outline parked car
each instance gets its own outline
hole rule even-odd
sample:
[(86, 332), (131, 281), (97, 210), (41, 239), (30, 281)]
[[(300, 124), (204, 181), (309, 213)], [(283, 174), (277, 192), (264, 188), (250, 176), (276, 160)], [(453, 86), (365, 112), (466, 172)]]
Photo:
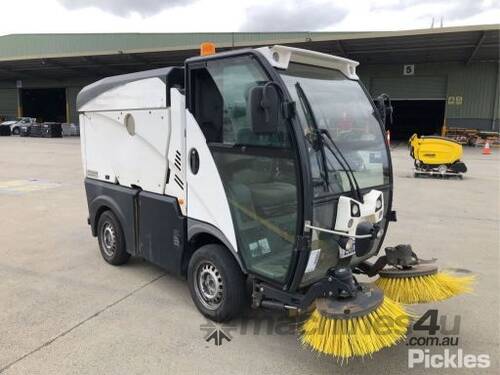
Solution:
[(14, 135), (19, 135), (21, 131), (21, 126), (29, 126), (33, 125), (36, 121), (36, 118), (22, 117), (15, 120), (1, 122), (0, 126), (10, 126), (11, 132)]

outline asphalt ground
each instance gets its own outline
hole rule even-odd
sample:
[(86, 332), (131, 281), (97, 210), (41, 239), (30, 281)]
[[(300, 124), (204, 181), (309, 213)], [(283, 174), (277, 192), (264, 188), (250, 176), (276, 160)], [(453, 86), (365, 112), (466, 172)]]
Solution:
[[(448, 336), (458, 337), (458, 346), (410, 344), (410, 339), (431, 337), (426, 331), (412, 331), (406, 342), (374, 354), (372, 358), (358, 359), (342, 364), (329, 357), (320, 356), (302, 347), (283, 314), (248, 310), (245, 317), (220, 328), (232, 338), (218, 346), (203, 339), (212, 327), (196, 310), (185, 282), (140, 259), (133, 259), (125, 266), (113, 267), (103, 261), (86, 222), (87, 214), (78, 138), (50, 139), (2, 137), (0, 141), (0, 371), (9, 374), (128, 374), (135, 373), (188, 374), (397, 374), (404, 373), (421, 374), (438, 371), (442, 374), (470, 373), (499, 374), (499, 248), (500, 149), (493, 149), (493, 155), (483, 156), (480, 149), (465, 148), (464, 160), (470, 170), (463, 180), (414, 178), (412, 174), (412, 162), (404, 145), (392, 151), (395, 179), (395, 208), (398, 213), (398, 222), (390, 225), (385, 246), (409, 242), (422, 258), (439, 258), (440, 267), (477, 276), (476, 292), (441, 302), (411, 307), (416, 316), (436, 308), (441, 328), (435, 336), (441, 338)], [(420, 363), (409, 369), (409, 352), (416, 349), (429, 350), (428, 354), (454, 354), (489, 355), (490, 367), (482, 369), (450, 368), (428, 369)]]

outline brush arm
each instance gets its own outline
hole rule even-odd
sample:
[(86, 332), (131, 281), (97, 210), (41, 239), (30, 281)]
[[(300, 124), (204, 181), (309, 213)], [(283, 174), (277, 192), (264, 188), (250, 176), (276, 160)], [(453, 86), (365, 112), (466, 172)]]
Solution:
[(371, 263), (366, 261), (362, 262), (357, 265), (356, 266), (355, 273), (356, 271), (359, 273), (365, 274), (370, 277), (376, 276), (388, 263), (387, 258), (386, 256), (382, 256), (377, 259), (375, 263)]
[(370, 277), (377, 275), (387, 265), (403, 270), (408, 270), (419, 265), (426, 264), (433, 264), (437, 259), (425, 260), (418, 258), (417, 254), (413, 251), (411, 245), (407, 244), (402, 244), (394, 247), (386, 247), (385, 250), (386, 255), (379, 257), (374, 264), (366, 261), (359, 263), (354, 270), (355, 273), (365, 274)]

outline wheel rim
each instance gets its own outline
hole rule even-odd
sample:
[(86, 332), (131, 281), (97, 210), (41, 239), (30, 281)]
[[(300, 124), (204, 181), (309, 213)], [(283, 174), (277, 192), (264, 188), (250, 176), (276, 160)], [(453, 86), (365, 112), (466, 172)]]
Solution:
[(198, 298), (205, 308), (212, 310), (217, 309), (221, 304), (223, 300), (224, 285), (221, 273), (213, 263), (205, 261), (200, 263), (196, 269), (195, 280), (195, 290)]
[(109, 257), (111, 257), (115, 254), (116, 248), (116, 235), (114, 227), (109, 223), (105, 223), (103, 226), (101, 236), (102, 240), (101, 241), (104, 253)]

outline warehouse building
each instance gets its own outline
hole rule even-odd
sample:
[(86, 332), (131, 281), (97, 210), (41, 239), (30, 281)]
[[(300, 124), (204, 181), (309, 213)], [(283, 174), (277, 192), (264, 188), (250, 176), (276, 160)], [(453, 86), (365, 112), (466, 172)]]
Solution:
[(498, 131), (500, 119), (499, 96), (499, 43), (500, 25), (482, 25), (393, 32), (304, 32), (258, 33), (114, 34), (36, 34), (8, 35), (0, 37), (0, 117), (35, 117), (44, 121), (69, 122), (77, 123), (76, 96), (82, 87), (102, 77), (172, 65), (181, 65), (186, 58), (198, 54), (200, 42), (213, 41), (219, 50), (280, 44), (304, 48), (346, 57), (360, 62), (358, 73), (371, 95), (375, 97), (382, 93), (390, 94), (395, 108), (394, 122), (390, 126), (394, 138), (404, 139), (414, 132), (421, 134), (439, 133), (444, 125), (450, 128), (465, 128)]

